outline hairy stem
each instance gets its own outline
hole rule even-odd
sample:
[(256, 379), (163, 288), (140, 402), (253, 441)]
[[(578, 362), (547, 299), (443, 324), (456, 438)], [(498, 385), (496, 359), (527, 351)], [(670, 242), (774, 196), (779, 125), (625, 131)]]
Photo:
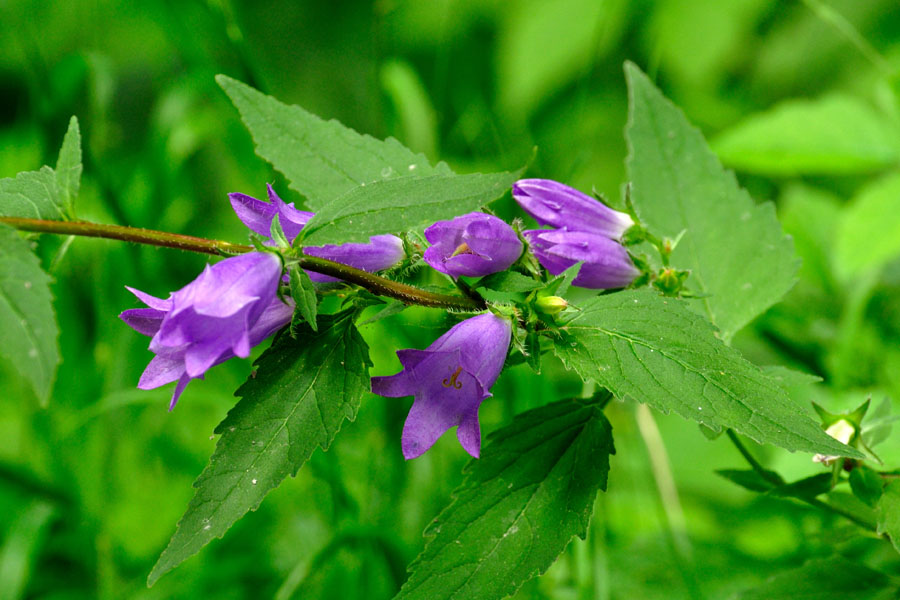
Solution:
[[(0, 222), (23, 231), (112, 239), (148, 245), (178, 249), (220, 256), (224, 256), (254, 251), (252, 246), (146, 229), (115, 225), (109, 225), (78, 221), (60, 221), (5, 217), (0, 217)], [(298, 261), (301, 267), (307, 270), (334, 277), (362, 287), (377, 295), (394, 298), (409, 304), (460, 310), (481, 310), (487, 307), (482, 299), (469, 296), (460, 296), (430, 292), (339, 263), (318, 257), (304, 256)]]

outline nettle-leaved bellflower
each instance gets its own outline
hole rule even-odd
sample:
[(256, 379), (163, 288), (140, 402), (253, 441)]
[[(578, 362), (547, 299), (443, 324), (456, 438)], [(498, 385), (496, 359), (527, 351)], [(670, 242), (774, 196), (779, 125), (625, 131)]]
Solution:
[(619, 240), (627, 229), (634, 225), (634, 221), (628, 214), (613, 210), (597, 200), (571, 187), (552, 180), (540, 179), (524, 179), (513, 183), (513, 196), (523, 210), (534, 218), (543, 227), (548, 226), (559, 229), (588, 232)]
[(427, 240), (432, 245), (425, 252), (423, 258), (433, 268), (454, 278), (461, 276), (479, 277), (505, 270), (511, 266), (521, 255), (523, 246), (512, 227), (497, 217), (479, 212), (472, 212), (447, 221), (440, 221), (427, 228), (424, 233)]
[[(233, 208), (240, 219), (250, 229), (261, 236), (269, 237), (271, 232), (271, 223), (276, 215), (288, 241), (292, 242), (310, 219), (314, 216), (313, 212), (297, 210), (292, 203), (285, 203), (276, 193), (271, 185), (267, 184), (269, 202), (265, 202), (241, 193), (230, 193), (229, 198)], [(303, 248), (304, 254), (330, 260), (370, 272), (375, 272), (389, 268), (400, 262), (405, 256), (402, 240), (394, 235), (377, 235), (370, 238), (370, 243), (351, 243)], [(317, 282), (335, 282), (339, 279), (309, 271), (310, 278)]]
[(178, 381), (170, 405), (170, 411), (190, 380), (202, 377), (208, 369), (233, 357), (248, 357), (251, 348), (291, 321), (293, 304), (276, 296), (282, 273), (281, 260), (275, 254), (254, 252), (229, 258), (206, 268), (194, 281), (170, 295), (169, 299), (160, 299), (135, 289), (127, 288), (150, 308), (126, 309), (119, 317), (138, 332), (152, 337), (149, 349), (156, 354), (140, 377), (138, 389), (153, 389), (174, 381)]
[(525, 230), (523, 234), (541, 265), (556, 276), (577, 263), (583, 263), (572, 285), (594, 289), (606, 289), (624, 287), (631, 283), (639, 274), (626, 250), (619, 242), (622, 236), (634, 223), (629, 215), (614, 210), (578, 190), (552, 180), (526, 179), (513, 184), (513, 196), (522, 208), (543, 226), (551, 226), (557, 229)]
[(416, 458), (429, 449), (443, 433), (457, 425), (457, 437), (463, 448), (475, 458), (480, 454), (481, 438), (478, 413), (481, 403), (490, 396), (489, 390), (502, 370), (510, 342), (512, 329), (509, 321), (491, 313), (486, 313), (458, 323), (424, 350), (407, 349), (396, 351), (404, 370), (394, 376), (371, 377), (372, 393), (390, 397), (414, 396), (414, 402), (404, 425), (401, 447), (406, 460)]

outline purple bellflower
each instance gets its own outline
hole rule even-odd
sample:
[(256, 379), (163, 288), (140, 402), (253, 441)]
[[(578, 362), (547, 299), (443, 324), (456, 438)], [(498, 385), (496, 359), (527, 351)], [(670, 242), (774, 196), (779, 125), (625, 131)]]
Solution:
[(522, 179), (513, 184), (513, 196), (523, 210), (537, 220), (540, 226), (545, 226), (572, 231), (588, 232), (619, 240), (627, 229), (635, 224), (628, 214), (613, 210), (595, 199), (571, 187), (552, 180), (540, 179)]
[(624, 287), (631, 283), (640, 273), (634, 266), (625, 248), (617, 242), (598, 234), (560, 230), (528, 230), (523, 232), (539, 262), (553, 275), (558, 275), (577, 263), (583, 263), (572, 284), (580, 287), (592, 289), (607, 289)]
[(513, 186), (513, 196), (523, 209), (543, 226), (550, 225), (557, 229), (525, 230), (523, 234), (541, 265), (556, 276), (577, 263), (583, 263), (572, 285), (593, 289), (606, 289), (624, 287), (631, 283), (639, 274), (626, 250), (619, 242), (622, 236), (634, 223), (629, 215), (616, 211), (575, 189), (555, 181), (539, 179), (518, 180)]
[(475, 458), (480, 455), (481, 439), (478, 411), (482, 402), (491, 395), (488, 391), (500, 374), (508, 351), (512, 331), (510, 321), (490, 313), (485, 313), (458, 323), (424, 350), (407, 349), (396, 351), (404, 370), (394, 376), (371, 377), (372, 393), (390, 397), (415, 396), (414, 402), (404, 425), (401, 444), (404, 457), (408, 460), (422, 455), (451, 427), (457, 426), (457, 437), (463, 448)]
[[(296, 209), (293, 203), (286, 203), (277, 195), (272, 186), (267, 184), (269, 202), (265, 202), (241, 193), (230, 193), (229, 198), (233, 208), (240, 219), (249, 229), (262, 236), (269, 238), (272, 220), (278, 214), (280, 224), (289, 242), (294, 240), (315, 213)], [(402, 240), (394, 235), (377, 235), (370, 238), (370, 243), (352, 243), (303, 248), (304, 254), (330, 260), (370, 272), (374, 272), (386, 269), (399, 263), (405, 256)], [(335, 282), (340, 280), (329, 276), (310, 272), (310, 278), (317, 282)]]
[(427, 240), (432, 245), (424, 253), (424, 260), (435, 269), (452, 277), (467, 276), (478, 277), (506, 270), (518, 259), (522, 252), (523, 246), (515, 232), (509, 225), (497, 217), (483, 213), (474, 212), (446, 221), (440, 221), (427, 228), (424, 233)]
[(253, 347), (290, 321), (294, 304), (284, 302), (276, 295), (282, 272), (281, 260), (274, 254), (254, 252), (226, 259), (211, 266), (207, 265), (202, 273), (193, 281), (165, 299), (160, 299), (135, 289), (127, 288), (150, 308), (126, 309), (119, 317), (138, 332), (151, 337), (149, 349), (156, 354), (140, 377), (138, 389), (153, 389), (174, 381), (178, 381), (170, 405), (170, 411), (191, 379), (201, 378), (209, 368), (236, 356), (246, 358)]

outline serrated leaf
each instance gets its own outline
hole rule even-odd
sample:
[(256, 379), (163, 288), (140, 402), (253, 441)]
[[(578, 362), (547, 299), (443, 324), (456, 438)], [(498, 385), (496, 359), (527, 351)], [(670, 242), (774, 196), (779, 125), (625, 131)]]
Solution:
[(762, 113), (751, 116), (734, 127), (723, 132), (713, 141), (713, 148), (725, 164), (741, 171), (774, 176), (810, 174), (834, 175), (864, 173), (883, 168), (900, 161), (900, 134), (887, 118), (859, 99), (844, 95), (831, 95), (816, 99), (788, 100)]
[(358, 325), (361, 327), (398, 314), (407, 308), (409, 306), (400, 300), (391, 300), (381, 309), (373, 315), (362, 322)]
[(746, 591), (738, 595), (739, 600), (796, 600), (800, 599), (831, 600), (885, 600), (896, 597), (898, 589), (896, 582), (886, 575), (862, 565), (850, 561), (840, 556), (834, 556), (826, 559), (813, 559), (801, 567), (780, 573), (754, 589)]
[(414, 153), (392, 137), (383, 141), (358, 133), (335, 120), (326, 121), (298, 106), (284, 104), (238, 81), (219, 74), (216, 80), (238, 109), (244, 123), (252, 134), (258, 154), (286, 176), (292, 188), (307, 197), (307, 206), (312, 210), (319, 210), (333, 200), (362, 185), (399, 177), (419, 177), (454, 174), (444, 162), (432, 167), (424, 155)]
[(282, 334), (256, 362), (256, 373), (235, 392), (241, 398), (215, 430), (221, 436), (209, 464), (194, 484), (197, 490), (172, 539), (149, 575), (149, 585), (199, 550), (213, 538), (220, 537), (249, 510), (255, 510), (268, 492), (289, 475), (293, 476), (317, 447), (327, 449), (345, 420), (355, 419), (362, 395), (369, 389), (368, 366), (368, 348), (353, 324), (353, 311), (322, 317), (318, 334), (305, 325), (295, 338)]
[(50, 278), (41, 268), (39, 260), (31, 250), (29, 243), (8, 226), (0, 224), (0, 353), (30, 384), (39, 400), (47, 402), (59, 360), (57, 341), (58, 333), (49, 286)]
[[(756, 492), (766, 492), (771, 490), (776, 487), (772, 481), (768, 480), (755, 470), (721, 469), (723, 470), (715, 470), (716, 474), (746, 489)], [(773, 471), (768, 471), (770, 477), (781, 479), (779, 475)]]
[(511, 424), (495, 433), (479, 460), (469, 463), (463, 483), (454, 492), (455, 499), (435, 520), (426, 532), (430, 539), (421, 555), (410, 565), (411, 575), (397, 596), (397, 600), (465, 598), (471, 600), (502, 598), (512, 593), (526, 580), (545, 571), (575, 535), (584, 538), (597, 491), (606, 487), (610, 455), (614, 453), (611, 427), (598, 405), (569, 400), (551, 404), (517, 415)]
[(289, 283), (291, 296), (295, 303), (296, 309), (314, 331), (318, 331), (317, 321), (316, 323), (317, 315), (318, 299), (314, 285), (309, 276), (304, 270), (295, 265), (289, 269)]
[(630, 114), (626, 133), (629, 155), (626, 164), (632, 186), (631, 197), (641, 219), (656, 236), (674, 238), (687, 231), (671, 255), (671, 265), (692, 271), (687, 284), (692, 291), (707, 295), (697, 306), (718, 328), (726, 341), (751, 320), (780, 299), (793, 284), (799, 263), (794, 254), (792, 242), (782, 232), (771, 203), (756, 205), (746, 191), (739, 187), (733, 174), (725, 171), (697, 129), (690, 125), (682, 112), (667, 99), (635, 65), (626, 63), (630, 100)]
[(894, 173), (864, 187), (842, 211), (836, 234), (836, 244), (834, 250), (834, 263), (837, 273), (845, 279), (860, 275), (867, 270), (880, 268), (893, 259), (900, 256), (900, 213), (898, 201), (900, 197), (900, 174)]
[(556, 353), (568, 368), (610, 390), (620, 399), (631, 397), (666, 413), (672, 411), (715, 429), (731, 428), (761, 443), (770, 443), (786, 449), (833, 455), (863, 457), (859, 452), (840, 443), (826, 434), (811, 418), (799, 412), (782, 387), (714, 335), (714, 329), (700, 316), (686, 308), (683, 301), (663, 298), (648, 290), (635, 290), (595, 297), (582, 304), (581, 309), (562, 329), (561, 337), (554, 346)]
[(894, 480), (889, 483), (884, 489), (883, 493), (876, 506), (877, 529), (877, 533), (881, 535), (886, 534), (889, 538), (895, 549), (900, 553), (900, 481)]
[(0, 179), (0, 216), (54, 220), (66, 220), (65, 206), (60, 196), (60, 192), (55, 172), (50, 167), (44, 166), (38, 171), (19, 172), (15, 178), (6, 178)]
[(503, 196), (521, 173), (500, 172), (488, 174), (450, 175), (436, 175), (427, 177), (387, 179), (353, 189), (319, 210), (303, 229), (303, 244), (314, 246), (333, 243), (359, 242), (366, 243), (371, 236), (390, 233), (400, 233), (480, 209)]
[(74, 204), (79, 192), (82, 169), (82, 161), (81, 138), (77, 117), (72, 116), (60, 150), (55, 171), (56, 179), (60, 197), (65, 212), (70, 218), (74, 216)]

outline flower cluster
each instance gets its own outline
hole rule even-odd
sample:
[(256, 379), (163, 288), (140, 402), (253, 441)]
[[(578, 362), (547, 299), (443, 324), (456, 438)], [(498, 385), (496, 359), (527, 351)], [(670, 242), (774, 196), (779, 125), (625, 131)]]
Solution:
[(583, 263), (572, 285), (593, 289), (624, 288), (639, 275), (626, 250), (619, 242), (622, 236), (634, 223), (629, 215), (616, 211), (575, 189), (554, 181), (538, 179), (527, 179), (516, 182), (513, 187), (513, 196), (520, 206), (542, 226), (550, 226), (555, 229), (527, 230), (523, 232), (539, 262), (550, 274), (557, 275), (578, 263)]
[[(278, 290), (284, 279), (281, 257), (269, 251), (234, 256), (207, 268), (193, 281), (163, 300), (129, 288), (148, 307), (126, 310), (119, 316), (136, 331), (151, 337), (149, 349), (155, 354), (141, 377), (138, 388), (151, 389), (177, 380), (170, 410), (192, 378), (202, 378), (208, 369), (233, 357), (248, 357), (251, 348), (291, 321), (294, 303), (281, 297)], [(409, 460), (426, 452), (449, 428), (456, 427), (460, 445), (473, 457), (479, 457), (481, 440), (478, 412), (503, 368), (513, 334), (513, 323), (507, 318), (489, 311), (459, 322), (424, 350), (409, 349), (396, 351), (403, 369), (393, 376), (371, 377), (372, 392), (386, 397), (415, 397), (402, 432), (402, 453)], [(632, 223), (632, 219), (569, 187), (553, 181), (529, 179), (515, 183), (512, 194), (523, 209), (546, 228), (521, 232), (537, 260), (554, 276), (579, 263), (583, 264), (572, 284), (589, 288), (613, 288), (626, 286), (639, 274), (619, 240)], [(493, 215), (475, 212), (432, 224), (424, 233), (429, 245), (423, 257), (427, 264), (450, 277), (480, 277), (507, 270), (521, 258), (524, 245), (513, 227)], [(302, 211), (285, 202), (268, 186), (268, 202), (238, 193), (228, 195), (235, 213), (251, 231), (268, 239), (276, 216), (287, 240), (292, 243), (315, 213)], [(353, 243), (302, 248), (303, 253), (373, 272), (393, 267), (406, 257), (402, 241), (394, 235), (376, 235), (367, 244)], [(550, 315), (565, 308), (565, 299), (556, 298), (559, 304), (541, 308)], [(311, 280), (321, 283), (338, 280), (312, 272)]]

